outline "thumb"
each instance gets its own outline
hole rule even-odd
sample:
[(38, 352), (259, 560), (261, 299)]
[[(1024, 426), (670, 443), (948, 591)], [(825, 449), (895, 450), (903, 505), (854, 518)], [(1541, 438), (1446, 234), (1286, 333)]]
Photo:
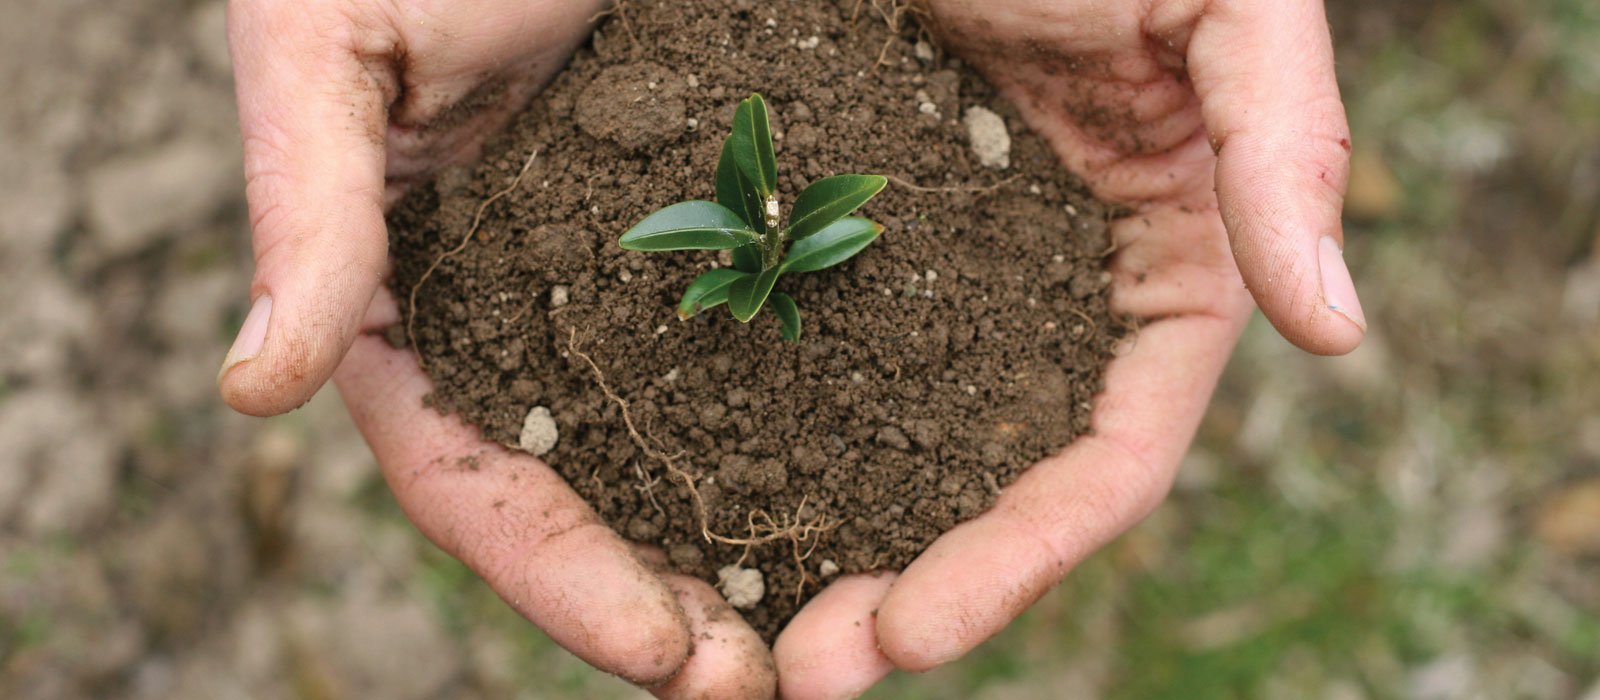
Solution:
[(1331, 40), (1321, 0), (1213, 0), (1207, 4), (1189, 44), (1188, 63), (1212, 143), (1219, 155), (1216, 173), (1217, 196), (1240, 273), (1262, 311), (1286, 340), (1318, 354), (1343, 354), (1356, 348), (1365, 333), (1366, 321), (1344, 258), (1341, 214), (1349, 163), (1349, 131), (1335, 76)]
[(392, 65), (394, 41), (376, 20), (365, 26), (348, 11), (329, 12), (295, 3), (244, 0), (229, 6), (229, 31), (245, 155), (246, 184), (256, 268), (251, 289), (252, 306), (217, 378), (224, 398), (235, 410), (254, 415), (271, 415), (291, 410), (308, 400), (330, 376), (353, 341), (361, 319), (383, 277), (388, 243), (383, 214), (385, 107), (396, 90)]

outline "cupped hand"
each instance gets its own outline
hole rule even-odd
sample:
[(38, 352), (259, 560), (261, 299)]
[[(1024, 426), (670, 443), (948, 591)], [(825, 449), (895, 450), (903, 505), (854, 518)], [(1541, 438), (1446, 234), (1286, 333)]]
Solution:
[(397, 305), (382, 284), (388, 266), (384, 209), (406, 186), (440, 165), (471, 160), (478, 146), (562, 66), (604, 6), (599, 0), (484, 0), (467, 6), (436, 0), (233, 0), (228, 13), (245, 155), (247, 191), (256, 261), (251, 310), (218, 378), (223, 396), (235, 409), (258, 416), (279, 413), (301, 405), (332, 375), (404, 512), (424, 535), (475, 570), (509, 604), (578, 657), (667, 697), (769, 697), (776, 680), (770, 653), (761, 640), (704, 581), (660, 571), (661, 562), (628, 546), (542, 461), (481, 441), (474, 430), (423, 406), (429, 383), (410, 352), (391, 348), (374, 333), (398, 320)]
[(946, 533), (897, 576), (849, 577), (820, 592), (785, 629), (774, 647), (782, 694), (790, 698), (846, 698), (860, 693), (894, 668), (920, 672), (955, 660), (1001, 630), (1086, 557), (1140, 520), (1164, 498), (1254, 301), (1283, 336), (1309, 352), (1340, 355), (1358, 346), (1366, 324), (1342, 255), (1341, 211), (1348, 165), (1349, 134), (1335, 79), (1330, 36), (1320, 0), (931, 0), (923, 4), (931, 28), (949, 48), (981, 70), (1102, 198), (1130, 205), (1134, 213), (1113, 223), (1113, 307), (1140, 319), (1139, 330), (1110, 366), (1092, 417), (1095, 432), (1027, 470), (987, 513)]
[(816, 596), (781, 635), (771, 655), (704, 582), (659, 572), (617, 536), (545, 464), (479, 441), (474, 431), (421, 405), (429, 383), (411, 355), (365, 333), (396, 321), (395, 303), (381, 287), (388, 252), (382, 210), (403, 187), (438, 165), (471, 159), (479, 142), (559, 68), (601, 6), (597, 0), (488, 0), (468, 10), (433, 0), (323, 0), (300, 3), (234, 0), (230, 15), (257, 266), (251, 311), (219, 377), (223, 396), (241, 412), (265, 415), (292, 409), (333, 375), (403, 509), (424, 534), (477, 571), (511, 605), (582, 659), (669, 696), (761, 697), (779, 685), (788, 698), (839, 697), (860, 693), (892, 669), (926, 670), (957, 658), (997, 632), (1089, 554), (1142, 518), (1162, 499), (1254, 300), (1287, 339), (1315, 353), (1346, 353), (1361, 341), (1365, 323), (1341, 255), (1340, 216), (1349, 144), (1323, 11), (1317, 0), (932, 0), (923, 6), (944, 43), (986, 73), (1101, 197), (1130, 205), (1135, 213), (1114, 223), (1114, 306), (1142, 320), (1137, 337), (1111, 366), (1093, 417), (1096, 432), (1027, 471), (990, 512), (949, 532), (899, 575), (845, 577)]

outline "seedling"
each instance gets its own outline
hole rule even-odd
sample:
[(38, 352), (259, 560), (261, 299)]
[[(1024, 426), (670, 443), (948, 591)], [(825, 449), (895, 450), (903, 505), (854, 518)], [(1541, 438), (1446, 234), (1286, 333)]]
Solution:
[(678, 316), (684, 320), (725, 303), (736, 320), (749, 323), (768, 302), (779, 320), (782, 336), (792, 342), (801, 336), (801, 322), (797, 304), (790, 296), (773, 290), (782, 274), (820, 271), (848, 260), (876, 240), (884, 227), (868, 219), (848, 216), (886, 187), (886, 177), (875, 175), (837, 175), (814, 181), (795, 200), (784, 227), (776, 194), (777, 169), (766, 103), (758, 93), (738, 105), (731, 134), (724, 142), (715, 178), (716, 202), (690, 201), (672, 205), (651, 214), (621, 236), (619, 246), (635, 251), (732, 250), (733, 268), (712, 269), (696, 278), (686, 289), (678, 306)]

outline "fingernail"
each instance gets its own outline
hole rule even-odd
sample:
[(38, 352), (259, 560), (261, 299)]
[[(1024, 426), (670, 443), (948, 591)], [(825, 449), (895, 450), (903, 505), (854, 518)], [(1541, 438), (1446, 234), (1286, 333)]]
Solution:
[(219, 372), (219, 378), (236, 365), (254, 358), (262, 349), (269, 324), (273, 302), (269, 295), (263, 295), (256, 300), (241, 327), (239, 333), (229, 351)]
[(1349, 271), (1344, 261), (1342, 251), (1338, 244), (1332, 237), (1324, 236), (1319, 242), (1319, 260), (1323, 295), (1328, 308), (1348, 318), (1364, 331), (1368, 326)]

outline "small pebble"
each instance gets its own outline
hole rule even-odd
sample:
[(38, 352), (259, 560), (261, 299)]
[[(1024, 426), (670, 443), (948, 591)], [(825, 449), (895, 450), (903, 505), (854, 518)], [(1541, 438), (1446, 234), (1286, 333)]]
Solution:
[(619, 272), (618, 277), (621, 282), (626, 283), (631, 282), (633, 276), (631, 272), (627, 270), (623, 270)]
[(824, 559), (819, 566), (818, 571), (820, 578), (829, 578), (839, 573), (840, 569), (839, 565), (831, 559)]
[(559, 308), (569, 303), (570, 299), (570, 287), (563, 285), (556, 285), (551, 288), (550, 293), (550, 306), (553, 308)]
[(668, 330), (668, 325), (661, 325), (655, 331), (656, 335), (660, 335), (665, 334)]
[(918, 41), (914, 47), (914, 54), (917, 59), (926, 62), (930, 62), (935, 58), (934, 49), (927, 41)]
[(981, 164), (987, 168), (1006, 169), (1010, 164), (1011, 141), (1004, 119), (992, 111), (980, 106), (974, 106), (967, 109), (963, 120), (969, 134), (969, 145)]
[(699, 80), (697, 76), (692, 74), (687, 77), (687, 83), (690, 88), (698, 88), (700, 84)]
[(526, 415), (519, 438), (519, 448), (536, 456), (542, 456), (551, 451), (558, 442), (559, 434), (558, 428), (549, 409), (543, 406), (536, 406)]
[(725, 599), (736, 608), (751, 609), (761, 601), (765, 593), (764, 578), (758, 569), (745, 569), (730, 564), (718, 570), (721, 591)]

